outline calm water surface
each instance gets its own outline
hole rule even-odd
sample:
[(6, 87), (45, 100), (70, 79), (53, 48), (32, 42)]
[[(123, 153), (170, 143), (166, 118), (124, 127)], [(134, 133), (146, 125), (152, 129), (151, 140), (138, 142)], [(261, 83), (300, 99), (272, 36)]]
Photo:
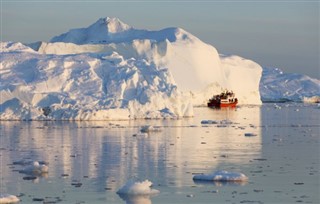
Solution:
[[(319, 164), (320, 110), (318, 105), (292, 104), (265, 104), (261, 106), (243, 106), (236, 109), (225, 109), (217, 110), (205, 108), (195, 108), (195, 117), (178, 120), (150, 120), (91, 122), (0, 122), (0, 162), (1, 166), (0, 179), (0, 193), (19, 195), (22, 203), (134, 203), (138, 204), (155, 203), (320, 203), (319, 193), (320, 187)], [(151, 197), (121, 198), (115, 192), (130, 179), (141, 180), (150, 179), (153, 183), (153, 188), (160, 190), (160, 194)], [(245, 173), (249, 178), (249, 182), (240, 184), (232, 183), (194, 182), (192, 178), (195, 173), (211, 173), (217, 170), (224, 170)], [(49, 173), (32, 180), (25, 180), (26, 175), (18, 172), (24, 167), (12, 163), (20, 160), (39, 160), (49, 162)], [(152, 125), (161, 126), (162, 131), (145, 135), (138, 133), (142, 125)], [(231, 124), (219, 124), (205, 125), (200, 122), (208, 119), (217, 121), (230, 120)], [(244, 133), (252, 133), (258, 136), (247, 137)]]

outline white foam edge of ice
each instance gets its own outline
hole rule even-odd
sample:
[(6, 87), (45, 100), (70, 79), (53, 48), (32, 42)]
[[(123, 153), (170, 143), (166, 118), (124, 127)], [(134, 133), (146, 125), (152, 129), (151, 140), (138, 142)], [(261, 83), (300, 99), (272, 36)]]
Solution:
[(199, 174), (194, 176), (193, 179), (193, 180), (210, 181), (215, 181), (230, 182), (228, 181), (234, 182), (238, 182), (247, 181), (248, 179), (248, 178), (245, 174), (236, 172), (230, 172), (223, 170), (221, 171), (216, 171), (210, 174)]
[(122, 195), (129, 195), (133, 196), (146, 195), (154, 195), (160, 193), (160, 191), (155, 189), (153, 189), (151, 188), (152, 184), (152, 182), (148, 180), (143, 181), (141, 182), (130, 180), (126, 183), (126, 184), (117, 191), (117, 194)]

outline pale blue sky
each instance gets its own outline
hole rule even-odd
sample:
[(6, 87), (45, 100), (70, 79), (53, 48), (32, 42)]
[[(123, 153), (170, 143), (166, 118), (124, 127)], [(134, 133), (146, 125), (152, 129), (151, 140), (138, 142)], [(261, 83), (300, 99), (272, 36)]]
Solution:
[(193, 34), (205, 42), (210, 44), (217, 48), (220, 54), (234, 54), (254, 60), (263, 66), (270, 66), (282, 68), (285, 72), (306, 74), (315, 78), (320, 78), (319, 55), (319, 9), (320, 5), (319, 1), (240, 1), (215, 1), (211, 0), (201, 1), (129, 1), (80, 1), (71, 0), (67, 1), (54, 1), (44, 0), (38, 1), (22, 0), (18, 1), (12, 0), (1, 0), (1, 41), (16, 41), (28, 43), (38, 41), (49, 41), (52, 37), (74, 28), (86, 27), (103, 17), (117, 17), (122, 21), (136, 28), (152, 30), (157, 30), (169, 27), (180, 27)]

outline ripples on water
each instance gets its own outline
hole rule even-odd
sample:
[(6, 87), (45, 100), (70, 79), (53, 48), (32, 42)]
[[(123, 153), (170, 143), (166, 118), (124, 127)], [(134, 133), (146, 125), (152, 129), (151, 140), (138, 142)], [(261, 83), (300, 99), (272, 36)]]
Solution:
[[(311, 203), (319, 203), (319, 115), (319, 107), (315, 105), (293, 104), (266, 104), (262, 106), (245, 106), (235, 109), (221, 109), (195, 108), (195, 117), (178, 120), (99, 121), (93, 122), (54, 122), (50, 121), (38, 122), (12, 122), (1, 121), (0, 140), (1, 180), (0, 193), (8, 193), (20, 196), (22, 203), (46, 202), (57, 203), (125, 203), (198, 203), (292, 203), (296, 202)], [(160, 190), (160, 194), (151, 197), (147, 196), (136, 198), (121, 198), (115, 192), (130, 179), (141, 180), (150, 179), (153, 183), (153, 188)], [(217, 170), (225, 170), (244, 173), (250, 178), (247, 183), (194, 182), (192, 178), (196, 173), (211, 173)], [(49, 163), (49, 174), (32, 176), (19, 173), (23, 166), (13, 165), (13, 161), (45, 161)], [(145, 125), (159, 126), (163, 131), (142, 134), (138, 131)], [(216, 120), (219, 124), (201, 124), (201, 120)], [(226, 120), (232, 123), (220, 122)]]

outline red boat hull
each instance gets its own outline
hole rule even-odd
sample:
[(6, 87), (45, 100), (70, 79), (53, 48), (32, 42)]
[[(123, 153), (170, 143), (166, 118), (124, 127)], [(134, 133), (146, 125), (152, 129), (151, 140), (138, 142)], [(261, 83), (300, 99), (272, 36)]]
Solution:
[(225, 107), (236, 107), (237, 103), (237, 101), (230, 103), (223, 103), (211, 101), (212, 102), (210, 102), (207, 104), (209, 108), (210, 107), (220, 108)]

